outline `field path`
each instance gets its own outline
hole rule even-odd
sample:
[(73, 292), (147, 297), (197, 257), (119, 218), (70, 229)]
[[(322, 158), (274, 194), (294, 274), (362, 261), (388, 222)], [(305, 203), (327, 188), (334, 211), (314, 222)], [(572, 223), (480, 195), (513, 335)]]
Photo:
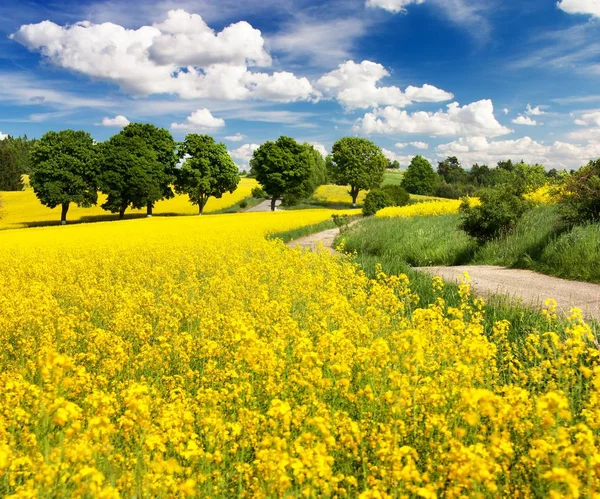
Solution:
[(505, 295), (523, 303), (537, 307), (543, 306), (544, 299), (553, 298), (558, 304), (558, 309), (564, 313), (568, 313), (571, 307), (581, 308), (585, 316), (600, 320), (600, 285), (596, 284), (566, 280), (537, 273), (529, 270), (511, 269), (495, 266), (456, 266), (454, 267), (421, 267), (414, 270), (426, 272), (432, 275), (437, 275), (449, 281), (457, 282), (465, 271), (469, 274), (473, 289), (480, 295), (487, 297), (491, 295)]
[[(294, 248), (300, 247), (306, 249), (314, 251), (320, 244), (332, 254), (337, 254), (333, 247), (335, 239), (340, 233), (340, 228), (333, 228), (306, 236), (289, 242), (287, 246)], [(362, 220), (354, 220), (347, 225), (348, 228), (358, 223)]]
[[(246, 210), (244, 211), (249, 212), (267, 212), (271, 211), (271, 201), (272, 200), (268, 199), (253, 207)], [(281, 205), (281, 201), (279, 200), (277, 201), (276, 202), (276, 212), (278, 207)]]

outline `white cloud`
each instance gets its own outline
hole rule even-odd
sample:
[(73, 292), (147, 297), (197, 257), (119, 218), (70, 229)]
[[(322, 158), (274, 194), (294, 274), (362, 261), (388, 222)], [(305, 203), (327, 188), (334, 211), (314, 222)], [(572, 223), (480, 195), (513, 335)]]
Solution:
[(572, 132), (568, 134), (568, 139), (580, 142), (589, 142), (600, 141), (600, 128), (586, 128), (588, 129), (579, 130)]
[(328, 154), (328, 152), (324, 145), (316, 142), (307, 142), (311, 145), (325, 158)]
[(417, 102), (441, 102), (450, 100), (454, 98), (453, 94), (428, 84), (426, 84), (421, 87), (417, 87), (411, 86), (407, 87), (405, 92), (407, 97), (412, 101)]
[(447, 144), (443, 144), (437, 147), (438, 156), (442, 158), (450, 154), (457, 156), (463, 164), (467, 165), (477, 163), (493, 166), (499, 161), (503, 160), (524, 161), (531, 164), (543, 164), (546, 168), (569, 169), (578, 168), (594, 158), (600, 157), (600, 141), (583, 146), (559, 141), (554, 142), (551, 146), (535, 141), (529, 137), (524, 137), (516, 140), (490, 141), (484, 137), (467, 137)]
[(183, 123), (172, 123), (171, 128), (175, 130), (190, 130), (203, 131), (214, 130), (225, 126), (225, 121), (220, 118), (215, 118), (208, 109), (204, 108), (205, 109), (199, 109), (190, 114)]
[(123, 91), (139, 96), (155, 94), (174, 94), (186, 99), (207, 98), (227, 100), (268, 99), (287, 102), (315, 97), (307, 78), (298, 78), (290, 73), (277, 73), (270, 75), (248, 71), (248, 65), (270, 65), (270, 57), (264, 48), (264, 41), (259, 31), (244, 22), (233, 24), (216, 35), (199, 16), (179, 10), (169, 12), (166, 20), (162, 23), (137, 29), (128, 29), (113, 23), (94, 24), (86, 21), (67, 26), (61, 26), (49, 21), (22, 26), (10, 37), (31, 50), (39, 51), (45, 59), (59, 67), (81, 73), (90, 77), (117, 84)]
[(600, 110), (595, 110), (593, 111), (589, 111), (582, 114), (579, 118), (575, 120), (575, 124), (582, 126), (600, 126)]
[(527, 116), (520, 116), (512, 120), (512, 123), (520, 125), (531, 126), (537, 126), (538, 124), (536, 121)]
[(597, 0), (560, 0), (557, 4), (558, 7), (565, 12), (571, 14), (586, 14), (591, 15), (596, 17), (600, 17), (600, 2)]
[(249, 162), (252, 158), (254, 151), (260, 147), (259, 144), (249, 143), (251, 144), (245, 144), (234, 150), (230, 150), (229, 153), (236, 163), (239, 167), (245, 170), (249, 168)]
[(130, 122), (124, 115), (118, 115), (113, 118), (104, 117), (102, 121), (99, 125), (109, 127), (124, 127), (130, 124)]
[(509, 110), (508, 108), (504, 108), (503, 111), (505, 115), (508, 115), (510, 111)]
[(226, 136), (225, 139), (234, 142), (239, 142), (245, 139), (246, 137), (246, 136), (240, 133), (236, 133), (235, 135), (231, 136)]
[(539, 116), (548, 114), (548, 113), (544, 111), (539, 107), (541, 106), (532, 107), (529, 103), (526, 108), (525, 114), (528, 115)]
[(400, 88), (395, 86), (383, 87), (378, 86), (379, 81), (390, 75), (388, 70), (380, 64), (366, 60), (358, 64), (351, 60), (340, 64), (338, 68), (324, 75), (316, 82), (316, 86), (324, 92), (326, 96), (336, 98), (348, 110), (360, 108), (376, 107), (382, 105), (389, 105), (397, 107), (405, 107), (413, 102), (438, 102), (451, 99), (454, 95), (428, 84), (421, 87), (408, 87), (405, 94)]
[(7, 138), (8, 136), (9, 135), (2, 133), (0, 130), (0, 140), (3, 140)]
[(418, 149), (425, 150), (429, 148), (429, 144), (428, 143), (416, 141), (417, 142), (411, 142), (410, 144), (414, 147)]
[(423, 134), (434, 136), (447, 136), (456, 135), (495, 137), (513, 132), (509, 128), (502, 126), (495, 118), (492, 100), (482, 100), (461, 107), (457, 102), (449, 104), (446, 112), (441, 110), (434, 113), (421, 111), (410, 114), (405, 111), (390, 106), (378, 109), (366, 114), (362, 119), (358, 120), (355, 131), (361, 131), (367, 134), (377, 133), (386, 134), (404, 133)]
[(399, 143), (395, 143), (394, 146), (395, 147), (399, 149), (402, 149), (408, 146), (410, 144), (406, 143), (402, 143), (398, 142)]
[(378, 7), (393, 13), (404, 12), (406, 11), (406, 6), (413, 4), (422, 4), (426, 0), (366, 0), (366, 7)]
[(412, 160), (414, 156), (410, 155), (401, 155), (394, 152), (385, 148), (381, 148), (383, 153), (390, 161), (398, 161), (401, 167), (407, 167)]

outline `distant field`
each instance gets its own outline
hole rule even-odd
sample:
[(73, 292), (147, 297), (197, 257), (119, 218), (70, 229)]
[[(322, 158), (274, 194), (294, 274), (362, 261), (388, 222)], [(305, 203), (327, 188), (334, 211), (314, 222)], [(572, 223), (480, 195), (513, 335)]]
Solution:
[[(17, 192), (0, 192), (0, 197), (2, 201), (0, 224), (0, 230), (54, 224), (58, 224), (60, 219), (60, 207), (50, 209), (44, 206), (39, 202), (31, 188), (27, 188), (23, 191)], [(237, 190), (232, 194), (227, 193), (220, 199), (210, 198), (205, 209), (205, 213), (215, 212), (232, 206), (251, 194), (251, 190), (258, 185), (255, 179), (243, 178), (240, 183)], [(71, 205), (68, 215), (68, 222), (88, 222), (118, 219), (118, 215), (110, 213), (99, 207), (104, 201), (105, 197), (101, 195), (97, 206), (89, 208), (79, 208), (76, 204)], [(166, 215), (194, 215), (198, 214), (198, 208), (190, 203), (187, 195), (181, 195), (169, 200), (158, 202), (155, 207), (154, 212), (155, 216)], [(133, 210), (127, 209), (126, 218), (138, 217), (145, 215), (145, 210)]]
[(383, 185), (389, 185), (387, 184), (396, 185), (400, 185), (402, 181), (403, 175), (403, 171), (399, 170), (401, 171), (386, 171), (384, 175), (384, 180)]

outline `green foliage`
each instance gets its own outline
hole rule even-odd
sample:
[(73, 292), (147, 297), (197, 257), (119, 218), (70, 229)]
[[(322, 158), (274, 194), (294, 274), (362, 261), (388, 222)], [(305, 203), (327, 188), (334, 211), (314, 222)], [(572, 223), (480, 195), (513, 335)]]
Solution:
[(366, 196), (364, 202), (362, 211), (364, 216), (369, 216), (374, 215), (378, 211), (386, 207), (394, 205), (394, 201), (388, 192), (380, 189), (375, 189), (369, 191)]
[(335, 226), (341, 229), (345, 227), (349, 224), (350, 219), (348, 215), (343, 215), (333, 214), (332, 217), (333, 223), (334, 221)]
[(444, 180), (448, 184), (464, 183), (468, 177), (466, 171), (462, 167), (459, 161), (456, 157), (447, 157), (444, 161), (438, 162), (438, 173)]
[(248, 203), (245, 199), (239, 202), (239, 207), (242, 209), (246, 209), (248, 207)]
[(483, 187), (490, 186), (492, 181), (491, 176), (491, 172), (490, 168), (486, 165), (482, 165), (474, 164), (471, 168), (471, 170), (467, 173), (468, 181), (475, 186), (479, 187)]
[(565, 187), (565, 194), (562, 200), (562, 210), (564, 219), (571, 223), (580, 223), (590, 221), (600, 221), (600, 159), (590, 162), (573, 174), (566, 180)]
[(399, 170), (400, 168), (400, 163), (397, 161), (399, 160), (388, 160), (387, 170), (388, 169), (395, 170)]
[(385, 170), (388, 165), (388, 160), (383, 154), (380, 147), (365, 138), (346, 137), (339, 140), (332, 146), (332, 154), (328, 157), (327, 166), (330, 180), (338, 185), (349, 185), (353, 204), (354, 206), (361, 190), (378, 188), (383, 182)]
[(460, 226), (469, 236), (475, 239), (481, 244), (511, 232), (528, 208), (528, 204), (521, 198), (513, 194), (510, 190), (491, 190), (484, 192), (481, 196), (481, 206), (470, 207), (467, 201), (463, 203), (461, 209), (463, 215)]
[(60, 132), (48, 132), (36, 143), (31, 152), (32, 173), (30, 179), (30, 184), (41, 203), (50, 208), (62, 205), (61, 221), (66, 224), (66, 216), (70, 203), (76, 203), (81, 206), (87, 207), (97, 203), (97, 147), (90, 134), (83, 131), (64, 130)]
[(18, 161), (17, 153), (8, 137), (3, 140), (0, 140), (0, 191), (19, 191), (23, 189), (22, 174)]
[(149, 199), (147, 205), (147, 214), (151, 216), (153, 207), (155, 202), (162, 199), (170, 199), (175, 196), (171, 187), (175, 180), (176, 167), (178, 160), (175, 150), (176, 145), (172, 136), (169, 131), (163, 128), (159, 128), (151, 124), (132, 123), (123, 128), (120, 134), (126, 137), (139, 137), (155, 152), (157, 161), (156, 166), (152, 173), (152, 182), (158, 185), (162, 192), (162, 196), (158, 199)]
[(435, 196), (443, 198), (454, 199), (459, 199), (468, 195), (473, 195), (476, 189), (473, 185), (466, 183), (457, 183), (449, 184), (445, 182), (441, 182), (436, 188), (435, 192)]
[(402, 183), (402, 187), (412, 194), (423, 195), (433, 195), (435, 191), (436, 185), (439, 181), (439, 177), (437, 176), (428, 160), (418, 154), (412, 160), (407, 170), (404, 175)]
[(290, 189), (285, 196), (282, 203), (283, 206), (292, 206), (306, 199), (311, 197), (319, 186), (327, 183), (327, 173), (326, 164), (324, 159), (320, 152), (315, 149), (312, 145), (306, 143), (302, 145), (306, 150), (306, 156), (309, 162), (310, 171), (310, 175), (298, 188)]
[(226, 147), (223, 143), (216, 143), (214, 139), (208, 135), (188, 134), (179, 148), (179, 155), (185, 161), (178, 173), (175, 185), (176, 191), (181, 194), (187, 194), (193, 204), (198, 205), (200, 215), (210, 197), (221, 198), (225, 192), (233, 192), (238, 186), (240, 179), (238, 168), (230, 157)]
[(252, 189), (251, 192), (252, 197), (256, 199), (266, 199), (268, 196), (264, 190), (260, 187), (257, 186)]
[(399, 185), (388, 184), (383, 186), (382, 186), (380, 190), (387, 194), (390, 198), (393, 206), (404, 206), (410, 203), (410, 195), (404, 188)]
[(123, 219), (125, 211), (129, 207), (140, 209), (163, 198), (164, 190), (161, 182), (157, 181), (156, 172), (162, 169), (155, 150), (140, 136), (131, 136), (120, 133), (115, 135), (101, 145), (99, 183), (101, 191), (107, 195), (107, 201), (103, 204), (102, 208), (113, 213), (119, 213), (119, 217)]
[(270, 141), (264, 143), (255, 151), (250, 162), (251, 172), (266, 192), (272, 199), (271, 207), (274, 212), (277, 199), (289, 197), (295, 199), (307, 192), (311, 184), (314, 173), (315, 157), (311, 151), (312, 147), (297, 143), (294, 139), (283, 136), (274, 142)]

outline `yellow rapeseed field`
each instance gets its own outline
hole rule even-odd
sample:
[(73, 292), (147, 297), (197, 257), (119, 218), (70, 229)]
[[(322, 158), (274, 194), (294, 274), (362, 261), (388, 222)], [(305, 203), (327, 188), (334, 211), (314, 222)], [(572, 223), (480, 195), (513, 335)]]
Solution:
[[(312, 198), (317, 201), (325, 203), (340, 204), (345, 204), (351, 207), (352, 201), (349, 192), (349, 186), (327, 185), (319, 186)], [(421, 202), (426, 201), (438, 201), (443, 199), (441, 198), (427, 196), (415, 195), (411, 195), (411, 199)], [(362, 190), (357, 199), (357, 204), (363, 205), (362, 204), (368, 191)]]
[[(320, 253), (290, 250), (279, 241), (266, 241), (264, 235), (322, 221), (333, 213), (327, 210), (148, 219), (7, 231), (0, 239), (0, 496), (15, 497), (387, 497), (597, 497), (600, 492), (600, 353), (588, 327), (575, 312), (567, 329), (559, 329), (550, 303), (547, 330), (508, 342), (509, 323), (499, 322), (489, 338), (483, 331), (484, 303), (472, 297), (467, 283), (460, 287), (461, 306), (449, 308), (442, 298), (422, 309), (405, 276), (384, 276), (371, 281), (350, 261)], [(435, 278), (432, 286), (440, 296), (444, 281)]]
[[(418, 203), (401, 207), (390, 207), (382, 209), (376, 213), (376, 217), (387, 218), (399, 218), (422, 217), (437, 216), (458, 213), (463, 200), (433, 200), (430, 202)], [(478, 198), (469, 198), (469, 202), (471, 206), (477, 206), (480, 202)]]
[[(31, 188), (17, 192), (0, 192), (2, 203), (0, 207), (0, 230), (26, 227), (60, 222), (60, 207), (51, 210), (40, 203)], [(242, 178), (237, 190), (233, 194), (225, 193), (221, 199), (210, 198), (205, 209), (205, 213), (217, 211), (234, 205), (246, 197), (251, 196), (251, 190), (258, 185), (255, 179)], [(118, 218), (118, 215), (103, 210), (99, 207), (105, 200), (105, 196), (100, 195), (98, 205), (90, 208), (80, 208), (72, 203), (67, 217), (69, 222), (94, 221)], [(176, 195), (174, 199), (157, 202), (154, 211), (155, 215), (175, 214), (180, 215), (198, 215), (198, 208), (190, 203), (187, 195)], [(132, 210), (128, 209), (126, 214), (145, 215), (145, 210)]]
[(556, 186), (547, 184), (531, 192), (524, 195), (525, 199), (539, 205), (548, 205), (557, 204), (560, 200), (562, 193), (562, 186)]

